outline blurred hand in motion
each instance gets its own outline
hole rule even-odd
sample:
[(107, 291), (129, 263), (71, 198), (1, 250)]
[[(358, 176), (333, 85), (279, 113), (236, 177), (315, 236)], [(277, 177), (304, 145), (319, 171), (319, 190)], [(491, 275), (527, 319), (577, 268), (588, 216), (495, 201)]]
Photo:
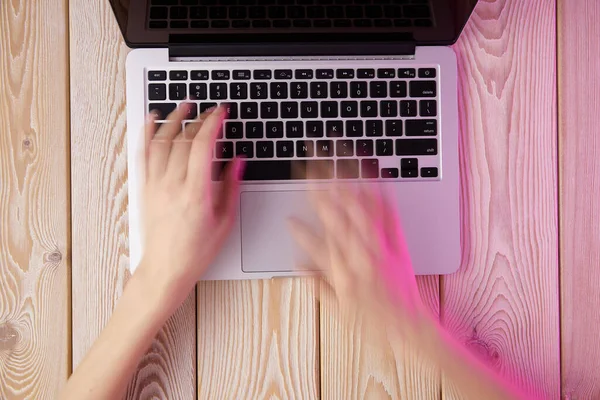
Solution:
[(145, 127), (145, 178), (143, 190), (144, 255), (140, 267), (158, 280), (162, 280), (185, 298), (220, 250), (231, 229), (237, 203), (239, 199), (238, 192), (242, 164), (240, 159), (235, 159), (224, 171), (220, 188), (215, 189), (211, 176), (212, 153), (226, 113), (223, 107), (204, 113), (182, 131), (182, 122), (188, 111), (185, 102), (167, 117), (167, 121), (156, 131), (155, 116), (150, 114)]
[[(320, 270), (335, 293), (341, 306), (350, 311), (355, 309), (380, 320), (382, 324), (400, 319), (398, 326), (404, 334), (417, 334), (419, 319), (425, 314), (396, 209), (389, 203), (375, 184), (359, 184), (343, 183), (339, 181), (328, 186), (325, 190), (314, 187), (310, 194), (312, 202), (323, 228), (323, 232), (318, 232), (303, 222), (296, 219), (291, 220), (292, 235), (301, 248), (308, 253), (314, 265), (308, 266), (312, 270)], [(327, 171), (308, 171), (309, 179), (326, 175)]]

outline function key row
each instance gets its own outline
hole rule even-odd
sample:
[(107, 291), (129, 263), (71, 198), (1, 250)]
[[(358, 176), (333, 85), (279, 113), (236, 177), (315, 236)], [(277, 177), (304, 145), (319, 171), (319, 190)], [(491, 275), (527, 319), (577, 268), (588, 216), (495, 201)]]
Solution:
[(324, 99), (365, 98), (370, 97), (375, 99), (394, 98), (406, 98), (409, 94), (413, 98), (433, 98), (437, 96), (437, 82), (433, 80), (417, 80), (408, 82), (397, 81), (353, 81), (311, 82), (265, 82), (254, 82), (250, 83), (240, 82), (225, 83), (217, 82), (208, 83), (198, 82), (187, 85), (183, 83), (152, 83), (148, 84), (148, 99), (152, 101), (162, 101), (167, 100), (167, 91), (169, 100), (183, 100), (188, 98), (194, 100), (221, 100), (272, 99)]
[[(295, 70), (289, 69), (261, 70), (235, 70), (231, 71), (227, 70), (214, 70), (209, 72), (208, 70), (193, 70), (189, 72), (185, 70), (175, 70), (169, 71), (169, 80), (209, 80), (209, 76), (212, 80), (249, 80), (253, 78), (255, 80), (268, 80), (315, 79), (352, 79), (356, 78), (369, 79), (373, 78), (386, 79), (398, 78), (402, 79), (415, 78), (417, 75), (417, 70), (413, 68), (402, 68), (398, 69), (390, 68), (371, 69), (368, 68), (364, 69), (318, 69), (314, 71), (311, 69), (299, 69)], [(161, 71), (153, 70), (148, 72), (148, 80), (153, 81), (162, 81), (167, 79), (167, 71)], [(436, 68), (418, 68), (418, 78), (436, 78)]]
[[(335, 160), (327, 159), (304, 159), (250, 160), (246, 160), (242, 180), (247, 181), (303, 180), (307, 178), (306, 171), (314, 168), (318, 170), (324, 171), (324, 175), (320, 176), (319, 179), (376, 179), (380, 178), (387, 179), (399, 178), (399, 174), (404, 178), (419, 178), (419, 170), (400, 169), (401, 175), (398, 168), (380, 168), (378, 159), (367, 159), (339, 159)], [(214, 182), (222, 179), (224, 170), (229, 161), (213, 161), (211, 175)], [(425, 167), (420, 170), (422, 178), (434, 178), (438, 176), (438, 169), (434, 167)], [(273, 152), (272, 143), (263, 145), (268, 151)], [(334, 164), (336, 168), (334, 177)]]

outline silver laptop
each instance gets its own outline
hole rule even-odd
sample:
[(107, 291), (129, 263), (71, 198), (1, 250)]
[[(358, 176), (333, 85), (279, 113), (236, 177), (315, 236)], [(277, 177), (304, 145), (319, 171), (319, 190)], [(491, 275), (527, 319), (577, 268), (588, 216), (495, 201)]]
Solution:
[(214, 151), (213, 180), (236, 153), (246, 156), (246, 168), (240, 195), (240, 206), (230, 238), (204, 279), (252, 279), (299, 275), (295, 267), (301, 256), (287, 230), (286, 218), (291, 215), (314, 220), (306, 201), (308, 182), (291, 172), (297, 167), (317, 163), (332, 167), (330, 179), (380, 184), (398, 206), (416, 274), (447, 274), (457, 271), (461, 260), (460, 233), (457, 89), (457, 60), (450, 46), (458, 37), (478, 0), (110, 0), (127, 44), (132, 48), (126, 65), (131, 269), (135, 269), (142, 252), (139, 205), (139, 190), (144, 178), (137, 166), (145, 114), (155, 109), (164, 117), (185, 99), (192, 99), (193, 106), (188, 119), (221, 102), (229, 106), (229, 117)]

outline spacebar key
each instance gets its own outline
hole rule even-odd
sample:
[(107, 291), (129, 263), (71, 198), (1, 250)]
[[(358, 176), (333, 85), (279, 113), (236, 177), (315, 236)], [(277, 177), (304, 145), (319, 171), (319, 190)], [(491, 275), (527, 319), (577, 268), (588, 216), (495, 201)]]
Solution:
[(268, 161), (264, 160), (258, 161), (250, 160), (245, 162), (245, 168), (243, 178), (244, 181), (259, 181), (282, 180), (289, 180), (306, 179), (306, 169), (317, 168), (326, 173), (321, 179), (333, 179), (333, 160), (274, 160)]

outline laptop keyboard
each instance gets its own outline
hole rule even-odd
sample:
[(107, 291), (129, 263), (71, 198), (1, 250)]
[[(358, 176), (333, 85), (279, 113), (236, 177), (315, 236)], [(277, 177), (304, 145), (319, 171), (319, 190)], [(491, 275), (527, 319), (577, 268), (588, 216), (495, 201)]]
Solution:
[(431, 27), (433, 23), (428, 0), (150, 0), (148, 25), (149, 29), (222, 29), (237, 28), (241, 29), (260, 28), (343, 28)]
[(246, 169), (243, 179), (249, 181), (284, 181), (304, 178), (294, 172), (311, 164), (324, 167), (332, 173), (329, 179), (394, 179), (398, 180), (437, 179), (440, 174), (439, 167), (438, 75), (436, 65), (414, 68), (366, 68), (196, 69), (147, 69), (147, 111), (156, 110), (160, 115), (158, 124), (182, 102), (191, 102), (192, 106), (186, 123), (194, 119), (200, 113), (221, 103), (226, 104), (229, 114), (214, 150), (213, 167), (213, 179), (218, 180), (222, 169), (236, 154), (246, 157)]

